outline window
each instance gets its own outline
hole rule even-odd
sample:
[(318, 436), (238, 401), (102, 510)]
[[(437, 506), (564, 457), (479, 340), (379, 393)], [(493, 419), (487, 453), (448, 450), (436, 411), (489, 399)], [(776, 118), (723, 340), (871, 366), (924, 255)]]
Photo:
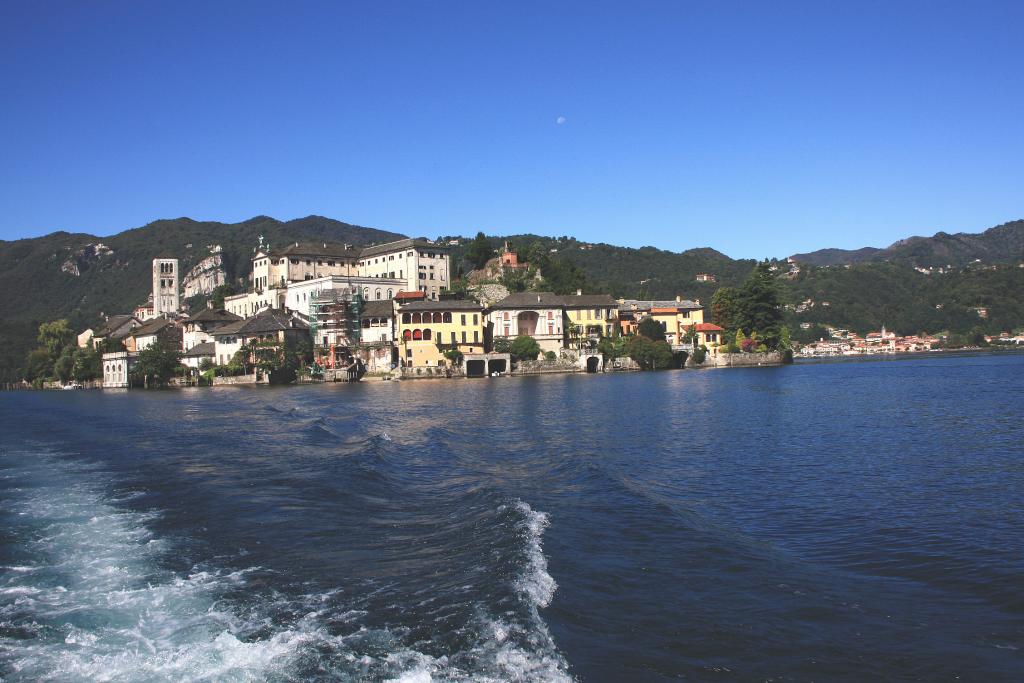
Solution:
[(548, 323), (548, 334), (553, 336), (554, 332), (554, 326), (552, 323)]
[(503, 320), (505, 321), (509, 321), (510, 319), (510, 315), (507, 311), (503, 313)]
[(436, 279), (435, 278), (435, 275), (432, 271), (429, 275), (429, 279), (432, 280)]
[(473, 314), (473, 324), (474, 326), (478, 324), (478, 314)]
[(417, 312), (412, 314), (412, 323), (417, 324), (422, 323), (421, 314)]
[(548, 320), (552, 320), (553, 318), (553, 311), (549, 310), (548, 312), (547, 310), (547, 318)]
[(423, 340), (427, 340), (428, 341), (432, 339), (431, 334), (432, 334), (430, 329), (424, 329), (423, 332)]
[(456, 343), (456, 334), (454, 331), (450, 332), (450, 343), (453, 345), (457, 344)]
[[(464, 329), (461, 334), (461, 337), (462, 343), (466, 343), (467, 339), (467, 333)], [(453, 336), (454, 338), (454, 334), (453, 332)]]
[(474, 337), (474, 343), (478, 343), (479, 341), (479, 333), (478, 331), (474, 331), (473, 335)]
[(328, 266), (335, 266), (335, 261), (331, 260), (330, 259), (327, 263)]
[(464, 326), (466, 325), (466, 316), (465, 314), (461, 314), (461, 325)]
[(392, 299), (393, 297), (393, 291), (392, 289), (388, 289), (387, 292), (387, 299)]
[(379, 301), (382, 297), (382, 291), (379, 287), (375, 292), (375, 298)]
[(443, 313), (442, 320), (443, 323), (452, 323), (452, 315), (450, 311)]
[(419, 279), (421, 280), (425, 280), (426, 278), (426, 274), (422, 272), (420, 272), (419, 275)]
[(409, 341), (412, 337), (412, 331), (408, 329), (403, 330), (403, 338), (405, 341)]
[(435, 312), (434, 314), (433, 312), (433, 317), (432, 322), (436, 324), (439, 324), (443, 322), (443, 317), (441, 313), (439, 312)]

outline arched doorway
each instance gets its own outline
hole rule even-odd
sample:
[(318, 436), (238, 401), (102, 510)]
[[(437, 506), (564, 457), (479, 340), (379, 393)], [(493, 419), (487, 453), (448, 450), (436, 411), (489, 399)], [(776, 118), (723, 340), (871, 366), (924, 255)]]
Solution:
[(596, 356), (588, 356), (586, 362), (586, 371), (589, 373), (594, 373), (598, 372), (600, 365), (600, 358)]
[(518, 335), (534, 336), (536, 332), (539, 316), (535, 311), (525, 311), (517, 314), (517, 319)]

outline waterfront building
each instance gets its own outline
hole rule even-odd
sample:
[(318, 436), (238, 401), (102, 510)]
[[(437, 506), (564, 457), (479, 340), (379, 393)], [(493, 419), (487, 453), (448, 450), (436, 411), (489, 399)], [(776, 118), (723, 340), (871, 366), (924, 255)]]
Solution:
[(543, 353), (549, 351), (557, 353), (565, 347), (564, 308), (563, 297), (549, 292), (519, 292), (511, 294), (491, 306), (487, 313), (487, 321), (493, 340), (502, 338), (510, 340), (522, 335), (533, 337), (538, 343)]
[(398, 361), (398, 353), (395, 344), (395, 302), (390, 300), (364, 302), (360, 316), (360, 333), (358, 343), (358, 354), (370, 372), (379, 372), (391, 370)]
[(112, 315), (105, 318), (104, 323), (99, 329), (94, 332), (92, 339), (93, 346), (97, 347), (109, 339), (115, 340), (124, 341), (133, 330), (142, 324), (138, 319), (130, 315)]
[(182, 359), (183, 364), (197, 372), (202, 362), (208, 358), (212, 363), (215, 357), (216, 349), (215, 351), (216, 344), (212, 341), (196, 344), (183, 354)]
[(635, 334), (640, 321), (645, 317), (650, 316), (660, 324), (665, 332), (667, 342), (674, 347), (683, 346), (683, 339), (691, 326), (704, 323), (703, 309), (699, 301), (687, 300), (678, 295), (675, 300), (644, 300), (622, 299), (618, 300), (618, 321), (622, 334)]
[(158, 316), (178, 313), (180, 307), (179, 290), (179, 260), (174, 258), (159, 258), (152, 261), (152, 301), (153, 315)]
[(618, 302), (606, 294), (584, 294), (578, 289), (576, 294), (561, 297), (565, 316), (565, 327), (567, 335), (567, 347), (577, 349), (587, 346), (593, 347), (598, 339), (605, 336), (612, 336), (615, 327), (618, 323)]
[(77, 346), (80, 348), (89, 348), (93, 346), (94, 329), (88, 328), (76, 336)]
[(227, 324), (240, 321), (241, 317), (224, 309), (215, 309), (209, 307), (186, 319), (182, 323), (182, 350), (186, 352), (198, 345), (208, 343), (213, 343), (212, 331)]
[(723, 337), (724, 329), (719, 326), (712, 323), (706, 323), (702, 322), (694, 324), (693, 329), (696, 334), (695, 344), (698, 346), (703, 345), (711, 349), (725, 343)]
[(359, 255), (358, 266), (358, 276), (403, 281), (402, 289), (406, 291), (423, 291), (428, 299), (437, 300), (441, 292), (450, 288), (450, 257), (447, 247), (422, 239), (405, 239), (364, 248)]
[(292, 283), (287, 286), (284, 307), (297, 312), (307, 320), (311, 315), (310, 306), (322, 292), (329, 290), (341, 290), (354, 295), (357, 290), (362, 301), (389, 301), (399, 292), (405, 284), (403, 280), (388, 278), (375, 278), (360, 276), (343, 276), (333, 275)]
[(399, 305), (396, 312), (396, 327), (399, 361), (402, 367), (444, 367), (450, 364), (443, 352), (455, 348), (465, 354), (479, 354), (484, 352), (484, 321), (483, 308), (477, 301), (463, 300), (447, 300), (435, 301), (427, 299)]
[(130, 380), (130, 374), (137, 360), (137, 354), (126, 351), (117, 351), (119, 352), (106, 353), (102, 355), (103, 379), (102, 384), (103, 388), (128, 388)]
[(327, 276), (354, 276), (358, 274), (356, 266), (359, 250), (349, 244), (303, 243), (296, 242), (282, 248), (272, 249), (264, 243), (262, 237), (252, 260), (253, 266), (251, 277), (252, 286), (255, 291), (262, 291), (271, 288), (285, 288), (290, 283), (314, 279)]
[(168, 318), (158, 318), (147, 322), (133, 330), (126, 341), (126, 346), (129, 351), (140, 352), (152, 346), (158, 341), (163, 341), (177, 348), (181, 348), (182, 340), (182, 329)]
[(212, 330), (215, 345), (214, 354), (215, 362), (220, 365), (229, 364), (236, 352), (246, 345), (250, 350), (248, 361), (253, 364), (261, 357), (276, 353), (287, 343), (298, 344), (309, 337), (309, 326), (289, 313), (279, 309), (266, 309), (255, 315), (234, 323), (230, 323)]

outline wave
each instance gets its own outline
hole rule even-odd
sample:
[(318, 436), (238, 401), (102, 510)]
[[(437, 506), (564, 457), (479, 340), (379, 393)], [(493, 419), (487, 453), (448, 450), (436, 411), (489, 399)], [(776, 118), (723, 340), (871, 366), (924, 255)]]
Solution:
[(451, 681), (571, 681), (567, 666), (538, 612), (551, 602), (557, 586), (548, 571), (541, 541), (550, 519), (518, 499), (490, 509), (489, 521), (506, 520), (515, 530), (515, 559), (509, 578), (520, 606), (500, 613), (481, 601), (457, 637), (445, 642), (424, 641), (407, 627), (376, 624), (341, 588), (295, 595), (273, 584), (273, 574), (257, 567), (233, 570), (201, 564), (184, 573), (166, 569), (177, 552), (176, 540), (156, 537), (150, 529), (160, 512), (125, 509), (121, 501), (135, 501), (139, 496), (110, 497), (105, 473), (65, 461), (53, 453), (5, 454), (4, 512), (1, 519), (19, 542), (0, 571), (0, 681), (250, 681), (334, 680)]

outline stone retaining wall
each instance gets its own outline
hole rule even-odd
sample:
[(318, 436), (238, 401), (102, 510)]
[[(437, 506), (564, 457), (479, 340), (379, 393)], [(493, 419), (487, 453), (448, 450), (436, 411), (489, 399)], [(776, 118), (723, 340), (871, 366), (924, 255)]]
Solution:
[(783, 365), (782, 353), (777, 351), (760, 353), (721, 353), (715, 354), (709, 351), (703, 364), (697, 365), (693, 363), (692, 357), (687, 359), (686, 368), (741, 367), (750, 367)]

